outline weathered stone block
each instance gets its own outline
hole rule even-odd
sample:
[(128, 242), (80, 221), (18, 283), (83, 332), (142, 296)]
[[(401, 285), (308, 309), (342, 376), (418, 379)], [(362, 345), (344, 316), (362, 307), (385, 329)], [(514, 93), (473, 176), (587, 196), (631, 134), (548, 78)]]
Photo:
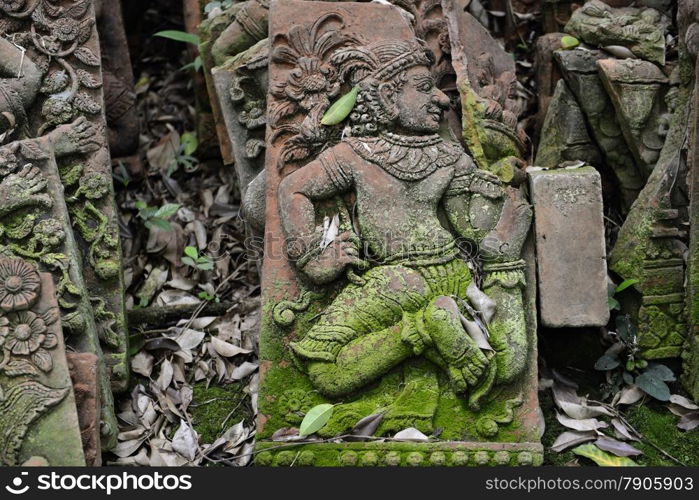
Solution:
[(45, 273), (39, 274), (31, 264), (23, 259), (0, 257), (0, 347), (2, 354), (0, 367), (0, 465), (20, 465), (25, 462), (46, 460), (50, 466), (78, 466), (85, 465), (76, 409), (76, 404), (68, 369), (60, 315), (51, 274)]
[(578, 169), (563, 169), (532, 172), (530, 178), (532, 202), (534, 206), (540, 317), (543, 325), (551, 327), (605, 326), (610, 318), (607, 300), (607, 274), (601, 184), (600, 174), (592, 166)]
[(541, 137), (536, 154), (535, 165), (546, 168), (557, 168), (562, 162), (581, 161), (589, 165), (601, 166), (601, 155), (599, 150), (589, 137), (583, 112), (566, 84), (563, 80), (558, 80), (541, 132)]
[(643, 187), (646, 177), (643, 172), (635, 163), (631, 152), (625, 140), (612, 104), (599, 76), (596, 61), (604, 57), (600, 51), (575, 49), (555, 51), (554, 56), (562, 71), (564, 80), (576, 99), (584, 114), (593, 139), (601, 151), (606, 165), (613, 171), (617, 179), (621, 193), (620, 200), (622, 214), (627, 212)]

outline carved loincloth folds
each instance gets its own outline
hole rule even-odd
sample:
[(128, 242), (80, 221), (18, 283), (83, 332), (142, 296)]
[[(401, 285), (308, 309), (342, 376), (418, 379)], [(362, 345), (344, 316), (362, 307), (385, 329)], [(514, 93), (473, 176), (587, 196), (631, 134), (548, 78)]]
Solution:
[(334, 362), (341, 349), (360, 337), (371, 333), (375, 334), (385, 330), (387, 335), (399, 335), (403, 341), (409, 344), (416, 355), (421, 354), (430, 342), (429, 337), (422, 327), (422, 313), (432, 300), (439, 296), (453, 296), (465, 298), (467, 289), (473, 278), (467, 263), (455, 256), (456, 250), (452, 249), (441, 259), (422, 259), (418, 265), (408, 261), (397, 264), (375, 266), (361, 276), (366, 282), (362, 285), (350, 283), (338, 295), (319, 320), (301, 340), (291, 343), (292, 352), (302, 368), (307, 361), (321, 361)]

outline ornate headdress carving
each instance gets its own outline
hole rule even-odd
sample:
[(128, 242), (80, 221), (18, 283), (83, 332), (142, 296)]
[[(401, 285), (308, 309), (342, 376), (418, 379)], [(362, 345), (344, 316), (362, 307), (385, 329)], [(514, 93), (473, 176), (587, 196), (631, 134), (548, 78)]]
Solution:
[(355, 85), (370, 80), (378, 82), (385, 82), (390, 80), (400, 73), (414, 66), (424, 65), (429, 67), (434, 61), (433, 55), (423, 42), (417, 39), (407, 40), (384, 40), (364, 46), (345, 47), (336, 51), (330, 61), (337, 66), (343, 78), (348, 78), (351, 83)]

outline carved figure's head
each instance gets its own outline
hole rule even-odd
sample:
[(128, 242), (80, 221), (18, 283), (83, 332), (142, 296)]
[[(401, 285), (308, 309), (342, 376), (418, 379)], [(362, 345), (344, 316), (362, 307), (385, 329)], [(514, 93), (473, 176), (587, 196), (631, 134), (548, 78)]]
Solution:
[(429, 68), (433, 60), (432, 54), (418, 41), (389, 40), (377, 42), (364, 47), (350, 47), (339, 50), (333, 57), (339, 66), (342, 75), (348, 75), (351, 83), (360, 89), (355, 107), (350, 116), (352, 134), (359, 136), (374, 135), (383, 130), (391, 130), (396, 132), (414, 135), (430, 134), (438, 131), (443, 110), (449, 108), (449, 98), (437, 88)]

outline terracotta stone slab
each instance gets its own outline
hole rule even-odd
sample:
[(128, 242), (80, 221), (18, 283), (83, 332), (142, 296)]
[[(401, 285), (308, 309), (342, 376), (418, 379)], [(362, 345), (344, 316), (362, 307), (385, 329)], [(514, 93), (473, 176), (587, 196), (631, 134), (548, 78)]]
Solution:
[(37, 2), (9, 5), (0, 14), (0, 47), (5, 65), (0, 83), (4, 91), (0, 106), (3, 118), (1, 145), (2, 149), (1, 198), (17, 202), (3, 205), (2, 218), (4, 252), (24, 257), (40, 264), (40, 269), (53, 273), (69, 346), (78, 351), (90, 352), (101, 358), (103, 436), (108, 447), (116, 443), (116, 422), (111, 405), (111, 390), (124, 390), (128, 383), (127, 336), (123, 297), (122, 269), (104, 112), (100, 55), (92, 0), (61, 0), (57, 2)]
[[(376, 430), (377, 435), (390, 435), (410, 425), (429, 432), (441, 428), (440, 441), (428, 460), (451, 460), (450, 446), (475, 459), (464, 463), (540, 464), (536, 367), (535, 319), (531, 318), (533, 299), (532, 259), (522, 260), (521, 251), (529, 229), (530, 209), (515, 190), (504, 187), (495, 175), (476, 167), (460, 145), (440, 138), (440, 112), (422, 102), (426, 99), (445, 110), (450, 101), (433, 82), (429, 59), (403, 13), (396, 7), (371, 3), (304, 2), (282, 0), (270, 2), (270, 55), (265, 171), (267, 176), (265, 246), (262, 280), (261, 374), (257, 441), (261, 451), (279, 428), (299, 425), (304, 413), (319, 403), (335, 403), (334, 414), (318, 434), (327, 437), (341, 434), (380, 407), (390, 409)], [(442, 201), (460, 203), (473, 200), (474, 236), (494, 257), (484, 264), (484, 293), (501, 308), (492, 317), (492, 332), (501, 342), (517, 344), (503, 348), (517, 359), (498, 358), (488, 368), (489, 377), (472, 376), (473, 389), (459, 384), (460, 368), (448, 369), (468, 361), (451, 356), (456, 352), (484, 355), (460, 323), (445, 323), (431, 331), (442, 351), (432, 358), (418, 345), (423, 337), (410, 339), (411, 314), (424, 315), (433, 303), (451, 302), (436, 291), (453, 283), (473, 283), (467, 264), (451, 251), (456, 235), (441, 223), (434, 208)], [(304, 449), (304, 464), (335, 465), (345, 450), (362, 457), (374, 447), (316, 444)], [(340, 123), (323, 125), (321, 119), (331, 104), (357, 85), (356, 107)], [(367, 262), (346, 262), (337, 258), (343, 232), (351, 233), (371, 247), (356, 251)], [(421, 447), (406, 444), (400, 448), (416, 453), (394, 465), (428, 461)], [(374, 449), (365, 460), (396, 460), (390, 445)], [(266, 454), (259, 463), (284, 466), (289, 455)], [(398, 117), (388, 111), (396, 100), (401, 121), (414, 134), (402, 135)], [(372, 257), (368, 253), (384, 244), (388, 255)], [(460, 223), (462, 212), (450, 204), (450, 217)], [(495, 382), (500, 365), (510, 376)], [(448, 192), (447, 187), (457, 177), (456, 162), (461, 162), (458, 181)], [(314, 237), (328, 234), (330, 248)], [(369, 156), (375, 141), (388, 141)], [(415, 209), (423, 202), (431, 203), (423, 213)], [(409, 226), (396, 216), (410, 214)], [(450, 321), (438, 313), (431, 322)], [(364, 465), (350, 457), (346, 465)]]
[(75, 399), (68, 369), (59, 311), (51, 274), (37, 273), (31, 264), (21, 259), (1, 257), (0, 262), (0, 340), (3, 358), (0, 364), (0, 385), (3, 397), (0, 402), (0, 463), (4, 465), (19, 465), (27, 461), (45, 461), (52, 466), (85, 466)]
[(89, 353), (67, 353), (68, 366), (75, 396), (82, 441), (86, 464), (90, 466), (100, 466), (102, 462), (101, 457), (100, 434), (100, 401), (99, 378), (99, 363), (96, 355)]
[(535, 212), (535, 228), (538, 269), (539, 307), (542, 325), (552, 327), (605, 326), (610, 318), (607, 300), (607, 274), (600, 174), (593, 167), (569, 170), (564, 169), (530, 172), (531, 194)]

